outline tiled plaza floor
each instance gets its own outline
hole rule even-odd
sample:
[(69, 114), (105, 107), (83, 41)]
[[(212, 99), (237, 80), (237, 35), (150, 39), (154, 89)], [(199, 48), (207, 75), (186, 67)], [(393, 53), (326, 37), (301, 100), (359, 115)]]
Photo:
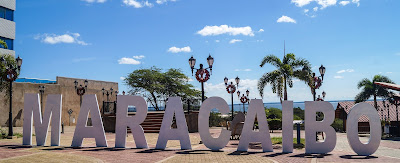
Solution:
[[(180, 146), (179, 141), (169, 141), (166, 150), (155, 150), (154, 148), (159, 134), (145, 134), (150, 149), (136, 149), (134, 144), (132, 134), (127, 137), (127, 148), (123, 149), (114, 148), (115, 139), (115, 135), (107, 132), (106, 136), (109, 148), (96, 148), (94, 139), (84, 139), (82, 148), (70, 148), (74, 129), (73, 127), (66, 127), (65, 134), (61, 135), (61, 147), (39, 147), (35, 146), (31, 147), (22, 146), (22, 138), (14, 139), (10, 140), (6, 139), (0, 140), (0, 162), (235, 162), (233, 163), (242, 162), (400, 162), (400, 141), (382, 140), (379, 149), (373, 156), (365, 157), (355, 156), (355, 154), (348, 145), (346, 134), (337, 133), (337, 145), (334, 151), (325, 155), (305, 155), (303, 150), (295, 150), (294, 153), (286, 154), (281, 153), (282, 148), (278, 145), (274, 145), (274, 152), (262, 153), (258, 144), (253, 144), (248, 152), (237, 152), (236, 149), (239, 142), (234, 140), (230, 142), (222, 151), (209, 151), (203, 144), (199, 144), (200, 138), (199, 133), (190, 133), (190, 137), (192, 146), (192, 150), (180, 150)], [(271, 137), (281, 136), (281, 132), (271, 133)], [(212, 133), (216, 136), (218, 133), (218, 129), (211, 129)], [(22, 133), (22, 128), (16, 128), (15, 132)], [(50, 143), (50, 134), (46, 143)], [(35, 144), (35, 137), (33, 137), (33, 144)], [(365, 140), (367, 138), (360, 138)]]

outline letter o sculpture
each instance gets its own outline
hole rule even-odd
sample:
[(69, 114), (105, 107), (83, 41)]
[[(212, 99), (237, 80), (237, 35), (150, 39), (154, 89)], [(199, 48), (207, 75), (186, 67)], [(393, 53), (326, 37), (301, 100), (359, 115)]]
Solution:
[[(350, 111), (347, 117), (347, 122), (346, 126), (347, 130), (347, 135), (348, 141), (350, 145), (354, 152), (355, 152), (359, 155), (368, 156), (374, 153), (378, 148), (380, 144), (381, 136), (381, 124), (380, 119), (378, 113), (374, 107), (367, 103), (360, 103), (356, 105), (350, 110)], [(368, 116), (369, 120), (370, 128), (370, 137), (368, 143), (364, 144), (359, 140), (358, 131), (358, 119), (363, 115), (364, 115)]]

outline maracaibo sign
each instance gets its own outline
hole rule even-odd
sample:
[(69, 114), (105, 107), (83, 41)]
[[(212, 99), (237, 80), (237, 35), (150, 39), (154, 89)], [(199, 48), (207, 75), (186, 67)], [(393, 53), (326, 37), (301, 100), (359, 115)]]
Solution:
[[(39, 94), (25, 94), (24, 105), (23, 145), (32, 145), (32, 123), (35, 122), (36, 141), (38, 146), (43, 146), (46, 142), (50, 118), (52, 122), (51, 135), (51, 146), (60, 146), (60, 134), (62, 95), (48, 95), (46, 107), (43, 118), (40, 109)], [(335, 148), (336, 142), (336, 131), (330, 126), (334, 120), (334, 108), (329, 102), (317, 101), (307, 101), (305, 104), (305, 137), (306, 141), (305, 152), (312, 154), (322, 154), (330, 152)], [(361, 103), (356, 105), (350, 110), (347, 120), (347, 135), (348, 141), (352, 149), (359, 155), (371, 155), (376, 151), (380, 143), (381, 133), (380, 120), (377, 111), (370, 105), (366, 103)], [(126, 141), (127, 127), (131, 128), (134, 139), (137, 148), (149, 148), (144, 134), (143, 129), (140, 125), (145, 119), (147, 115), (147, 104), (144, 98), (138, 96), (118, 95), (118, 99), (116, 117), (116, 133), (115, 148), (125, 148)], [(81, 107), (71, 146), (74, 147), (81, 147), (84, 138), (95, 138), (97, 147), (108, 147), (96, 95), (85, 95)], [(180, 97), (170, 97), (167, 104), (156, 146), (156, 149), (165, 149), (167, 144), (168, 140), (179, 140), (181, 145), (181, 149), (191, 149), (191, 145), (188, 130)], [(240, 151), (247, 151), (250, 142), (260, 142), (264, 152), (272, 152), (273, 150), (269, 133), (269, 129), (264, 109), (263, 101), (259, 99), (254, 99), (250, 102), (244, 126), (237, 150)], [(211, 97), (204, 101), (199, 112), (198, 124), (200, 136), (205, 146), (212, 150), (219, 150), (225, 147), (228, 143), (230, 139), (230, 131), (221, 128), (221, 134), (216, 138), (212, 137), (209, 131), (209, 118), (211, 110), (216, 108), (223, 114), (229, 113), (229, 108), (225, 100), (219, 97)], [(293, 152), (293, 101), (284, 101), (282, 104), (282, 137), (283, 153)], [(361, 115), (365, 115), (369, 117), (370, 131), (370, 140), (365, 144), (360, 141), (358, 135), (358, 120)], [(316, 142), (316, 132), (324, 132), (326, 137), (324, 142)], [(137, 111), (135, 116), (128, 116), (128, 106), (135, 106)], [(324, 115), (324, 121), (316, 121), (316, 113), (321, 111)], [(259, 125), (259, 131), (253, 131), (253, 125), (256, 117)], [(93, 126), (86, 126), (89, 113), (90, 112)], [(177, 128), (171, 128), (174, 113), (176, 118)]]

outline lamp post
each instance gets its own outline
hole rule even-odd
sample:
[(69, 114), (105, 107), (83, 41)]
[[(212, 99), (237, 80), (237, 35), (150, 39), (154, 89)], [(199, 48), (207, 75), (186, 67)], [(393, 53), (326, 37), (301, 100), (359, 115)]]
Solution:
[(78, 86), (79, 83), (75, 80), (74, 82), (75, 86), (75, 89), (78, 96), (79, 94), (80, 98), (80, 107), (82, 104), (82, 96), (86, 93), (88, 84), (88, 80), (85, 80), (84, 83), (85, 86), (80, 85)]
[(45, 90), (45, 86), (41, 85), (43, 86), (39, 86), (39, 89), (41, 101), (40, 104), (41, 102), (41, 111), (43, 115), (43, 95)]
[(233, 94), (235, 93), (236, 89), (236, 87), (237, 86), (238, 87), (240, 80), (240, 78), (238, 77), (235, 78), (236, 85), (236, 86), (234, 85), (232, 81), (229, 85), (228, 82), (228, 78), (226, 77), (225, 76), (224, 81), (226, 87), (226, 91), (230, 94), (231, 94), (231, 105), (232, 121), (233, 119), (234, 112), (233, 99)]
[[(195, 69), (196, 69), (196, 73), (195, 74), (196, 80), (200, 82), (201, 83), (202, 95), (202, 102), (205, 100), (204, 95), (204, 82), (206, 82), (208, 81), (210, 77), (210, 73), (211, 72), (212, 75), (212, 67), (214, 62), (214, 58), (209, 55), (208, 59), (207, 57), (207, 62), (209, 66), (208, 68), (204, 68), (202, 63), (201, 65), (200, 63), (200, 69), (194, 68), (196, 61), (196, 59), (192, 56), (189, 60), (189, 64), (191, 68), (192, 72), (192, 76)], [(210, 70), (210, 72), (208, 70), (209, 68)]]
[(322, 93), (322, 99), (320, 94), (319, 96), (318, 94), (318, 99), (317, 97), (316, 101), (324, 101), (325, 99), (326, 93), (324, 90)]
[(250, 101), (249, 98), (249, 93), (250, 93), (248, 89), (246, 92), (246, 96), (245, 94), (242, 94), (241, 98), (240, 95), (240, 91), (237, 91), (238, 99), (239, 97), (240, 101), (243, 105), (243, 113), (247, 112), (245, 110), (245, 103), (248, 103)]
[(0, 58), (0, 60), (5, 67), (6, 69), (5, 76), (3, 77), (2, 78), (9, 82), (9, 122), (8, 122), (9, 127), (8, 138), (12, 138), (13, 134), (13, 129), (12, 118), (13, 120), (12, 111), (12, 83), (16, 80), (18, 76), (18, 71), (19, 73), (22, 63), (22, 59), (18, 56), (15, 61), (17, 66), (18, 67), (14, 67), (13, 63), (8, 63), (6, 59), (3, 57)]
[(393, 96), (389, 99), (390, 103), (391, 103), (396, 106), (396, 120), (397, 128), (396, 126), (397, 130), (397, 136), (400, 136), (400, 131), (399, 126), (400, 128), (398, 113), (398, 107), (400, 104), (400, 97), (395, 95), (391, 95)]
[(321, 75), (322, 76), (316, 76), (316, 75), (314, 72), (312, 75), (312, 85), (309, 86), (311, 86), (311, 90), (313, 95), (313, 101), (316, 101), (316, 89), (319, 89), (321, 86), (322, 85), (324, 76), (326, 69), (322, 64), (320, 68), (319, 67), (319, 71)]
[[(103, 100), (103, 115), (105, 112), (105, 105), (107, 102), (107, 107), (109, 110), (109, 102), (108, 104), (109, 100), (109, 96), (111, 95), (111, 97), (114, 91), (113, 88), (110, 88), (110, 90), (106, 90), (105, 88), (102, 88)], [(107, 97), (106, 102), (104, 100), (104, 95), (108, 96)]]

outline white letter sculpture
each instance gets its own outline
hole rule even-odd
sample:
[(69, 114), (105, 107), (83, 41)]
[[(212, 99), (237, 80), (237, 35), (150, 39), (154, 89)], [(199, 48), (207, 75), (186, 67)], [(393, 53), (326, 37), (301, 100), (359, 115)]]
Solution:
[[(359, 155), (367, 156), (373, 154), (378, 148), (380, 144), (381, 138), (381, 124), (380, 119), (378, 113), (374, 107), (367, 103), (360, 103), (356, 105), (350, 110), (350, 111), (347, 118), (347, 122), (346, 126), (347, 130), (347, 135), (348, 141), (350, 145), (354, 152), (355, 152)], [(358, 132), (358, 120), (362, 114), (368, 116), (369, 120), (370, 128), (370, 136), (369, 140), (367, 144), (362, 143), (359, 139)]]
[[(72, 142), (72, 147), (80, 147), (82, 146), (82, 142), (84, 138), (95, 138), (97, 148), (98, 147), (107, 147), (107, 143), (104, 130), (103, 123), (101, 119), (100, 112), (98, 105), (97, 97), (94, 93), (93, 95), (84, 95), (83, 98), (82, 104), (79, 115)], [(87, 126), (87, 122), (89, 113), (90, 112), (91, 117), (93, 126)]]
[(51, 118), (51, 146), (59, 146), (60, 142), (60, 131), (61, 119), (62, 99), (62, 95), (48, 95), (47, 98), (46, 107), (43, 119), (42, 118), (41, 108), (39, 100), (39, 94), (24, 94), (24, 111), (23, 134), (23, 145), (32, 145), (32, 126), (33, 120), (35, 123), (35, 129), (37, 146), (44, 146), (46, 141), (49, 126), (50, 122), (50, 116)]
[[(306, 153), (317, 154), (324, 154), (330, 152), (335, 148), (336, 142), (336, 133), (334, 129), (331, 125), (334, 121), (335, 113), (334, 109), (331, 103), (323, 101), (316, 102), (312, 101), (305, 101), (305, 119), (306, 145)], [(316, 142), (316, 132), (325, 132), (325, 142)], [(321, 111), (324, 115), (324, 119), (321, 121), (316, 121), (316, 113)]]
[[(162, 122), (162, 123), (159, 135), (156, 146), (156, 149), (165, 149), (167, 144), (168, 140), (180, 140), (181, 148), (182, 150), (191, 149), (191, 144), (189, 136), (188, 129), (185, 116), (183, 110), (183, 108), (180, 97), (170, 97), (169, 96), (167, 105)], [(177, 129), (171, 129), (172, 122), (174, 114), (175, 112), (176, 123), (177, 125)]]
[[(271, 152), (273, 151), (272, 144), (270, 137), (268, 125), (264, 108), (263, 103), (261, 99), (253, 99), (250, 103), (248, 110), (247, 116), (245, 122), (242, 132), (240, 141), (238, 147), (237, 151), (246, 151), (248, 150), (248, 146), (250, 142), (261, 142), (263, 150), (263, 152)], [(256, 132), (253, 131), (253, 127), (256, 116), (258, 121), (259, 126), (259, 130), (260, 131)]]
[(198, 126), (201, 139), (206, 147), (212, 150), (219, 150), (225, 147), (228, 143), (230, 139), (230, 136), (231, 132), (225, 129), (222, 129), (219, 137), (217, 138), (213, 138), (210, 133), (209, 128), (209, 118), (211, 110), (215, 108), (219, 110), (221, 114), (224, 114), (229, 113), (229, 108), (225, 100), (219, 97), (211, 97), (204, 101), (204, 102), (201, 106), (198, 121)]
[(282, 106), (282, 147), (283, 153), (292, 153), (293, 151), (293, 101), (283, 101)]
[[(116, 117), (116, 133), (115, 148), (125, 148), (127, 131), (127, 126), (131, 129), (134, 140), (137, 148), (148, 148), (148, 147), (142, 126), (139, 124), (143, 123), (146, 118), (147, 114), (147, 104), (144, 98), (139, 96), (118, 95), (118, 99)], [(136, 106), (136, 112), (135, 116), (127, 116), (128, 112), (128, 106)]]

